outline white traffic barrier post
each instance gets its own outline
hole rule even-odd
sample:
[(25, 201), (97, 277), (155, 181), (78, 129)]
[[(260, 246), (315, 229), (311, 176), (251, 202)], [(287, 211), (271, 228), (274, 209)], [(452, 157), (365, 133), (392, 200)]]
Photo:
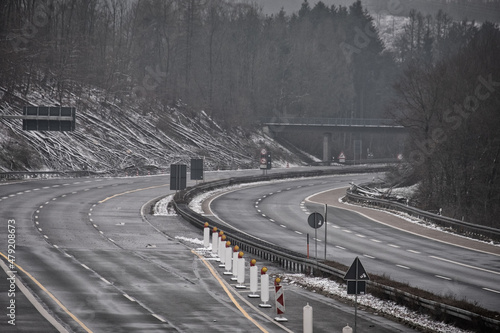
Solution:
[(303, 307), (303, 333), (313, 333), (313, 309), (307, 302), (307, 305)]
[(245, 260), (243, 257), (244, 254), (241, 250), (238, 255), (237, 272), (237, 279), (238, 285), (237, 283), (236, 288), (241, 289), (247, 288), (244, 284), (245, 278)]
[(256, 264), (256, 259), (252, 259), (250, 262), (249, 276), (250, 284), (250, 289), (251, 293), (247, 296), (250, 298), (257, 298), (261, 297), (257, 294), (258, 288), (258, 267), (254, 264)]
[(279, 277), (275, 279), (275, 297), (276, 305), (277, 317), (275, 317), (275, 321), (281, 322), (285, 322), (288, 321), (287, 318), (283, 317), (283, 315), (285, 312), (285, 305), (284, 294), (282, 286), (279, 284), (281, 280)]
[(219, 267), (225, 268), (226, 256), (226, 251), (225, 253), (226, 245), (226, 235), (222, 235), (221, 238), (220, 242), (219, 251), (220, 262)]
[(353, 329), (347, 324), (347, 326), (346, 326), (342, 329), (342, 333), (353, 333)]
[(212, 253), (215, 255), (217, 255), (218, 249), (218, 234), (217, 227), (213, 227), (212, 232)]
[(226, 246), (223, 246), (222, 241), (222, 237), (224, 234), (224, 233), (221, 229), (218, 234), (218, 240), (217, 242), (218, 250), (217, 250), (219, 258), (218, 258), (215, 260), (219, 262), (221, 261), (221, 257), (222, 253), (221, 248), (223, 248)]
[(226, 243), (225, 254), (225, 272), (222, 274), (227, 275), (232, 275), (232, 255), (233, 249), (232, 249), (230, 241), (227, 241)]
[(239, 246), (237, 245), (233, 248), (232, 265), (232, 275), (231, 280), (233, 281), (237, 281), (237, 271), (238, 265), (237, 263), (239, 250)]
[(264, 303), (259, 304), (259, 307), (265, 308), (269, 308), (273, 306), (267, 303), (269, 300), (269, 276), (265, 273), (267, 273), (267, 269), (268, 268), (264, 267), (261, 270), (261, 301)]
[(205, 222), (204, 227), (204, 248), (208, 248), (210, 244), (210, 234), (209, 223), (207, 222)]

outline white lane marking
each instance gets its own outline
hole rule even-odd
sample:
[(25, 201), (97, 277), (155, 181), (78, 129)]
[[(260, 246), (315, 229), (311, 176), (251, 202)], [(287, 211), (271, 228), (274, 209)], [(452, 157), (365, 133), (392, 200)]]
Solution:
[(500, 291), (498, 290), (496, 290), (488, 288), (481, 288), (484, 290), (489, 291), (491, 292), (500, 294)]
[(263, 216), (261, 217), (266, 217), (266, 215), (264, 214), (260, 214)]
[(339, 229), (340, 227), (334, 224), (332, 224), (333, 228)]
[(439, 275), (435, 275), (435, 277), (446, 280), (451, 281), (452, 279), (451, 278)]
[(135, 302), (135, 301), (136, 300), (127, 294), (123, 294), (123, 296), (130, 300), (130, 301)]
[(109, 241), (110, 241), (114, 243), (116, 242), (112, 239), (110, 237), (109, 239), (108, 237)]
[(348, 233), (352, 233), (352, 231), (345, 229), (344, 229), (341, 231)]
[(369, 239), (372, 241), (377, 243), (381, 243), (381, 241), (374, 239)]
[(111, 282), (110, 282), (104, 278), (102, 277), (99, 278), (104, 282), (108, 284), (111, 284)]
[(273, 219), (269, 219), (269, 221), (274, 223), (276, 221)]
[(337, 245), (337, 246), (334, 247), (338, 248), (342, 250), (345, 250), (347, 248), (342, 247)]
[(282, 224), (280, 224), (281, 227), (286, 228), (287, 228), (287, 226)]
[(152, 316), (156, 318), (162, 322), (166, 322), (166, 320), (165, 320), (159, 316), (153, 313)]
[(410, 268), (406, 266), (402, 265), (396, 264), (396, 266), (401, 268), (409, 270)]
[(376, 257), (369, 255), (365, 254), (362, 256), (364, 256), (371, 259), (376, 259)]
[(59, 249), (59, 246), (54, 244), (53, 247), (57, 249)]
[(392, 244), (388, 244), (388, 246), (395, 248), (400, 248), (400, 246)]
[(47, 239), (49, 238), (49, 237), (45, 235), (42, 236)]
[(416, 254), (421, 254), (421, 252), (413, 250), (406, 250), (409, 252)]
[(356, 234), (356, 236), (363, 238), (367, 237), (365, 236), (360, 234)]
[(299, 231), (295, 231), (295, 233), (302, 235), (303, 233)]
[(81, 264), (82, 267), (88, 270), (90, 270), (90, 268), (84, 264)]
[(499, 275), (500, 275), (500, 272), (496, 271), (494, 271), (478, 267), (465, 264), (457, 262), (443, 258), (438, 257), (434, 256), (429, 256), (429, 257), (434, 259), (443, 261), (461, 266), (478, 270), (494, 274)]

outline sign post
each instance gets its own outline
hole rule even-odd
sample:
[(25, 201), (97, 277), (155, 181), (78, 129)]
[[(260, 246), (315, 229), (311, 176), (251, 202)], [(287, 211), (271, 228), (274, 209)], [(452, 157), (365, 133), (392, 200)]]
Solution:
[(323, 225), (324, 221), (323, 216), (319, 213), (315, 212), (311, 214), (310, 214), (308, 218), (308, 223), (311, 227), (315, 229), (315, 251), (316, 263), (318, 262), (317, 243), (317, 229), (321, 227)]
[(354, 261), (345, 275), (343, 279), (347, 281), (348, 290), (348, 294), (355, 294), (355, 314), (354, 329), (354, 333), (356, 333), (357, 325), (357, 295), (360, 293), (365, 294), (366, 288), (366, 281), (369, 281), (370, 279), (366, 271), (360, 261), (358, 256)]

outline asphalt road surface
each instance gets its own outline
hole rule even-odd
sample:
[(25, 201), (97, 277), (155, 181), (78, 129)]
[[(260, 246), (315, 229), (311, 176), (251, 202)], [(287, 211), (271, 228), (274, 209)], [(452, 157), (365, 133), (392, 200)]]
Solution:
[[(393, 279), (439, 294), (456, 296), (497, 312), (500, 307), (500, 290), (498, 283), (500, 276), (500, 256), (497, 249), (497, 254), (481, 252), (433, 240), (377, 223), (366, 217), (352, 211), (329, 207), (328, 213), (326, 258), (349, 266), (356, 256), (360, 257), (365, 268), (370, 273), (389, 276)], [(307, 224), (307, 216), (313, 212), (324, 214), (324, 206), (310, 203), (305, 199), (313, 194), (334, 188), (348, 186), (349, 182), (362, 183), (372, 180), (375, 175), (348, 175), (296, 180), (289, 182), (276, 182), (238, 189), (215, 198), (211, 204), (212, 211), (218, 218), (239, 229), (273, 243), (306, 254), (306, 233), (311, 235), (310, 255), (316, 258), (316, 243), (318, 259), (325, 259), (325, 226), (317, 230), (317, 244), (314, 238), (316, 232)], [(406, 222), (401, 220), (401, 230)]]
[[(275, 332), (300, 332), (302, 328), (302, 307), (308, 303), (313, 306), (315, 315), (315, 332), (340, 331), (345, 324), (354, 322), (352, 305), (337, 302), (292, 286), (287, 286), (287, 312), (288, 322), (281, 325), (275, 322), (273, 310), (262, 310), (245, 298), (245, 291), (236, 292), (214, 263), (197, 254), (174, 236), (202, 237), (201, 233), (176, 216), (160, 217), (151, 216), (148, 202), (171, 193), (167, 176), (152, 177), (63, 179), (35, 180), (0, 185), (0, 251), (6, 265), (13, 265), (0, 271), (0, 309), (5, 312), (0, 322), (1, 332)], [(412, 330), (368, 311), (358, 311), (358, 332), (412, 332)], [(221, 178), (250, 173), (259, 174), (258, 170), (241, 172), (207, 174), (208, 178)], [(11, 271), (15, 271), (15, 288), (10, 281)], [(22, 293), (20, 284), (28, 288), (29, 292)], [(14, 302), (15, 309), (7, 309)], [(11, 262), (4, 260), (9, 254)]]

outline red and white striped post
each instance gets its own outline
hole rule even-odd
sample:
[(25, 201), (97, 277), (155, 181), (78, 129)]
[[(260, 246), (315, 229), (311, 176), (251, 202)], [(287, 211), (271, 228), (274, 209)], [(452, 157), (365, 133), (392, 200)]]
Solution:
[(250, 289), (251, 293), (247, 296), (250, 298), (257, 298), (261, 297), (257, 294), (258, 288), (258, 268), (256, 265), (256, 259), (252, 259), (250, 262), (249, 276), (250, 284)]
[(204, 227), (204, 248), (208, 248), (210, 244), (210, 234), (209, 223), (207, 222), (205, 222)]
[(218, 232), (217, 227), (213, 227), (212, 232), (212, 254), (217, 255), (218, 249)]
[(227, 275), (232, 275), (232, 252), (233, 250), (230, 245), (231, 245), (230, 241), (227, 241), (226, 243), (225, 254), (225, 272), (222, 274)]
[(284, 294), (282, 286), (280, 284), (281, 281), (279, 277), (275, 279), (275, 297), (276, 305), (277, 317), (275, 317), (275, 321), (281, 322), (285, 322), (288, 321), (283, 315), (285, 312), (285, 305)]
[(272, 307), (271, 304), (268, 304), (269, 298), (269, 275), (266, 274), (268, 269), (264, 266), (261, 270), (261, 301), (264, 303), (259, 304), (259, 307), (265, 308), (269, 308)]
[(232, 275), (231, 279), (232, 281), (236, 281), (237, 279), (237, 267), (238, 267), (237, 263), (239, 250), (239, 246), (237, 245), (233, 247), (232, 266)]
[(223, 234), (220, 239), (219, 248), (219, 254), (220, 262), (219, 267), (225, 268), (226, 255), (225, 251), (226, 245), (226, 235)]
[(247, 287), (244, 285), (245, 279), (245, 260), (243, 257), (244, 254), (241, 250), (238, 255), (237, 270), (237, 280), (238, 284), (236, 286), (237, 289), (244, 289)]

